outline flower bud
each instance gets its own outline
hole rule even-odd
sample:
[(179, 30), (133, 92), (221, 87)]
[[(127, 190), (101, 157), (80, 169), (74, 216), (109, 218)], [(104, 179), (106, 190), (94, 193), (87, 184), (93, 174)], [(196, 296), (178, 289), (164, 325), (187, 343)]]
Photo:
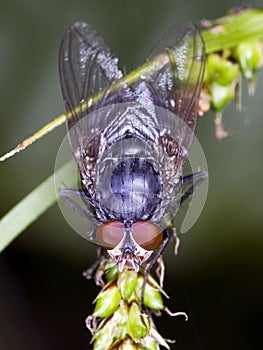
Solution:
[[(145, 286), (144, 293), (144, 305), (149, 308), (155, 310), (161, 310), (164, 308), (163, 301), (161, 293), (163, 292), (160, 286), (149, 276), (149, 278)], [(140, 299), (142, 292), (143, 278), (141, 275), (138, 279), (138, 282), (136, 288), (136, 293)]]
[(107, 281), (111, 281), (115, 279), (117, 276), (118, 270), (116, 264), (112, 265), (114, 266), (110, 266), (109, 265), (108, 270), (106, 274), (106, 279)]
[[(170, 349), (169, 345), (167, 343), (164, 339), (157, 331), (154, 325), (152, 323), (151, 328), (149, 335), (146, 337), (145, 342), (147, 345), (148, 343), (148, 337), (149, 337), (154, 340), (158, 347), (156, 349), (159, 349), (159, 345), (167, 349)], [(156, 345), (151, 342), (149, 342), (149, 347), (151, 344), (152, 348), (150, 346), (149, 349), (153, 349), (156, 350), (154, 346)], [(148, 349), (147, 346), (146, 349)]]
[(120, 290), (122, 296), (124, 300), (128, 300), (130, 299), (135, 288), (137, 283), (137, 273), (133, 271), (131, 271), (125, 270), (119, 274), (118, 282), (118, 286)]
[(150, 308), (154, 310), (162, 310), (164, 307), (163, 300), (161, 294), (161, 292), (155, 288), (147, 284), (145, 288), (144, 299), (145, 306)]
[(156, 341), (152, 338), (151, 337), (147, 337), (147, 339), (145, 339), (145, 350), (159, 350), (160, 348)]
[(227, 86), (223, 86), (215, 82), (210, 84), (209, 89), (211, 96), (211, 104), (213, 109), (218, 112), (218, 111), (222, 111), (223, 109), (227, 104), (229, 102), (235, 97), (235, 85), (231, 84)]
[(104, 328), (103, 332), (100, 333), (95, 339), (93, 345), (93, 350), (104, 350), (109, 348), (109, 344), (113, 343), (112, 342), (112, 336), (111, 332), (110, 332), (106, 330), (108, 329)]
[(115, 349), (122, 350), (137, 350), (138, 348), (136, 344), (135, 346), (135, 343), (129, 338), (127, 339), (126, 339)]
[(234, 80), (238, 78), (239, 70), (238, 65), (221, 56), (218, 54), (210, 54), (207, 58), (206, 66), (205, 79), (206, 82), (211, 83), (215, 82), (223, 86), (227, 86), (231, 84)]
[(145, 323), (143, 319), (142, 315), (138, 306), (137, 303), (133, 302), (130, 307), (129, 311), (128, 322), (128, 333), (132, 339), (136, 342), (140, 341), (142, 338), (146, 337), (146, 336), (148, 332), (148, 328)]
[(119, 290), (116, 284), (113, 284), (103, 289), (101, 293), (100, 292), (96, 300), (96, 304), (93, 316), (102, 318), (104, 317), (108, 317), (114, 313), (117, 309), (119, 305), (121, 299), (121, 295)]
[(237, 60), (239, 62), (241, 71), (244, 77), (249, 80), (253, 79), (255, 73), (258, 68), (259, 68), (263, 58), (263, 47), (262, 43), (258, 40), (250, 40), (241, 43), (236, 47), (233, 53), (234, 56)]
[(116, 310), (112, 316), (101, 321), (100, 325), (97, 328), (95, 332), (93, 337), (94, 343), (94, 350), (115, 349), (116, 341), (118, 344), (116, 348), (117, 349), (121, 348), (119, 344), (124, 339), (127, 337), (127, 333), (128, 307), (124, 302), (123, 305)]

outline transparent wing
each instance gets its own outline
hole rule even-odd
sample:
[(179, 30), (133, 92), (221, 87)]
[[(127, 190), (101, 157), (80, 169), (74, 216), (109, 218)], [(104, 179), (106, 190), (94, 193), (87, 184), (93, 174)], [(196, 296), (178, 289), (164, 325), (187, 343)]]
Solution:
[(155, 92), (156, 97), (156, 103), (160, 104), (174, 113), (182, 120), (193, 130), (196, 124), (198, 101), (203, 81), (203, 77), (205, 65), (205, 49), (203, 40), (199, 31), (192, 23), (174, 27), (170, 30), (151, 52), (147, 60), (149, 60), (162, 53), (166, 53), (168, 57), (167, 64), (160, 70), (148, 78), (149, 83)]
[[(84, 101), (88, 100), (92, 96), (108, 86), (114, 81), (122, 77), (122, 73), (117, 66), (118, 60), (112, 56), (109, 48), (104, 41), (87, 23), (81, 22), (77, 22), (71, 26), (65, 35), (61, 44), (59, 52), (59, 70), (61, 87), (65, 105), (66, 111), (71, 113), (72, 115), (67, 122), (68, 129), (71, 129), (78, 121), (86, 116), (88, 112), (85, 108), (81, 108), (76, 112), (75, 107), (80, 105)], [(77, 131), (81, 134), (81, 129)]]

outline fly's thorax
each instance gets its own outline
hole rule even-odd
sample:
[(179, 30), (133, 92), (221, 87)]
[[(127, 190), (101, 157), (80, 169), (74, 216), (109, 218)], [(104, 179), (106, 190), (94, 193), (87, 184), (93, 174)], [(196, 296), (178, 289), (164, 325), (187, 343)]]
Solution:
[(164, 228), (171, 220), (171, 207), (175, 214), (180, 204), (180, 194), (178, 195), (183, 166), (187, 155), (187, 151), (192, 141), (193, 133), (184, 121), (168, 110), (154, 105), (147, 106), (134, 103), (120, 103), (113, 106), (104, 107), (89, 114), (69, 131), (75, 135), (79, 133), (78, 145), (74, 152), (84, 188), (88, 194), (88, 198), (92, 199), (89, 204), (94, 208), (98, 221), (113, 220), (150, 220)]
[(108, 214), (110, 218), (114, 218), (120, 220), (148, 220), (158, 208), (161, 200), (162, 186), (159, 165), (156, 160), (159, 158), (154, 150), (154, 146), (150, 142), (146, 142), (135, 137), (128, 137), (113, 144), (104, 151), (101, 156), (96, 165), (95, 183), (97, 200), (103, 208)]

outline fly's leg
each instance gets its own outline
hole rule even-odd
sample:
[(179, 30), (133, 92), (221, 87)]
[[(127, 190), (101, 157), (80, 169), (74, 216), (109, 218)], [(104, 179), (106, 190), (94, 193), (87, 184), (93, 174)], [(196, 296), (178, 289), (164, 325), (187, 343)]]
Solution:
[(156, 274), (159, 280), (159, 284), (162, 289), (163, 287), (164, 275), (165, 271), (165, 267), (162, 255), (161, 255), (157, 261), (157, 265), (158, 263), (156, 270)]
[(104, 256), (103, 255), (103, 251), (102, 247), (98, 246), (97, 249), (97, 260), (87, 269), (83, 272), (83, 276), (88, 279), (94, 278), (95, 272), (101, 263), (102, 260)]
[[(163, 240), (157, 251), (154, 254), (151, 260), (146, 267), (144, 273), (144, 279), (142, 288), (141, 305), (142, 310), (145, 311), (144, 300), (144, 293), (149, 274), (152, 268), (158, 260), (162, 254), (166, 246), (172, 237), (174, 238), (175, 242), (175, 254), (177, 254), (180, 242), (180, 241), (176, 233), (175, 227), (169, 227), (163, 231)], [(187, 188), (186, 189), (182, 196), (180, 201), (180, 205), (188, 198), (192, 195), (194, 191), (207, 177), (207, 170), (202, 170), (195, 173), (186, 176), (182, 178), (181, 183), (181, 189)]]
[(185, 200), (191, 196), (196, 188), (200, 186), (203, 181), (207, 178), (208, 174), (206, 170), (201, 170), (189, 175), (183, 177), (182, 180), (182, 185), (181, 183), (182, 188), (187, 187), (185, 186), (190, 186), (184, 193), (181, 198), (180, 204), (182, 204)]
[(104, 251), (102, 247), (98, 246), (97, 249), (97, 260), (87, 269), (83, 272), (83, 276), (87, 279), (91, 279), (94, 278), (95, 282), (96, 285), (102, 287), (106, 284), (105, 283), (103, 279), (103, 276), (105, 272), (103, 268), (100, 269), (99, 267), (104, 265), (105, 261), (107, 261), (107, 260), (104, 255)]
[(178, 235), (177, 234), (176, 229), (175, 227), (171, 227), (171, 231), (172, 237), (173, 238), (175, 242), (174, 249), (174, 255), (178, 255), (178, 252), (180, 244), (180, 239)]
[[(70, 189), (64, 188), (59, 191), (60, 196), (70, 205), (73, 210), (77, 212), (81, 215), (90, 219), (91, 215), (90, 211), (88, 207), (82, 206), (73, 199), (81, 200), (81, 203), (83, 203), (83, 199), (86, 199), (86, 193), (81, 190)], [(103, 269), (97, 269), (105, 262), (104, 260), (106, 259), (103, 253), (104, 252), (103, 247), (97, 246), (97, 259), (88, 269), (83, 272), (83, 276), (88, 279), (94, 278), (96, 285), (100, 286), (104, 286), (104, 282), (102, 277), (104, 273)]]
[(90, 212), (89, 212), (88, 208), (83, 207), (71, 198), (74, 198), (82, 200), (82, 199), (84, 196), (84, 191), (80, 190), (64, 188), (59, 190), (59, 193), (61, 197), (62, 198), (68, 203), (73, 210), (86, 217), (86, 216), (90, 216)]
[(168, 228), (163, 231), (163, 240), (158, 249), (154, 254), (152, 258), (148, 264), (147, 265), (144, 271), (144, 278), (142, 287), (141, 304), (141, 308), (143, 312), (145, 312), (144, 299), (144, 294), (145, 288), (148, 278), (150, 272), (152, 268), (158, 260), (163, 252), (169, 241), (171, 236), (171, 228)]

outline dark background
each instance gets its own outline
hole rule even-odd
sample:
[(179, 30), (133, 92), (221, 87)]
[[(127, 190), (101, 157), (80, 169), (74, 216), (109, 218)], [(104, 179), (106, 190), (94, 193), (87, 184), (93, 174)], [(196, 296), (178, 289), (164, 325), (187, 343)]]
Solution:
[[(232, 136), (220, 142), (214, 138), (213, 117), (210, 113), (200, 119), (196, 133), (206, 155), (210, 173), (208, 198), (203, 212), (195, 226), (186, 234), (181, 236), (182, 242), (179, 257), (172, 256), (172, 247), (168, 247), (165, 257), (167, 264), (165, 287), (170, 296), (168, 303), (172, 310), (186, 311), (191, 319), (186, 323), (181, 317), (172, 319), (165, 315), (157, 322), (162, 335), (178, 340), (171, 348), (193, 350), (227, 349), (252, 350), (262, 349), (263, 283), (262, 275), (263, 261), (263, 223), (262, 186), (263, 166), (262, 158), (263, 140), (262, 96), (263, 80), (262, 73), (259, 77), (255, 96), (248, 98), (244, 82), (243, 110), (240, 116), (231, 104), (224, 113), (225, 128), (232, 130)], [(198, 24), (202, 18), (215, 18), (223, 15), (228, 9), (242, 3), (234, 0), (140, 1), (136, 0), (106, 1), (19, 0), (0, 1), (0, 153), (2, 154), (64, 111), (58, 78), (57, 61), (58, 48), (63, 35), (69, 25), (78, 20), (85, 20), (98, 30), (120, 60), (120, 66), (130, 70), (142, 63), (149, 50), (168, 28), (181, 21), (190, 20)], [(86, 281), (80, 274), (95, 260), (95, 248), (70, 229), (56, 204), (8, 247), (0, 256), (0, 348), (4, 350), (31, 349), (65, 350), (72, 349), (91, 349), (89, 332), (85, 327), (84, 318), (92, 312), (92, 302), (98, 290), (91, 281)], [(15, 204), (53, 172), (55, 157), (66, 130), (63, 126), (26, 151), (0, 165), (1, 187), (0, 216), (4, 215)], [(262, 6), (262, 1), (256, 1), (253, 6)]]

